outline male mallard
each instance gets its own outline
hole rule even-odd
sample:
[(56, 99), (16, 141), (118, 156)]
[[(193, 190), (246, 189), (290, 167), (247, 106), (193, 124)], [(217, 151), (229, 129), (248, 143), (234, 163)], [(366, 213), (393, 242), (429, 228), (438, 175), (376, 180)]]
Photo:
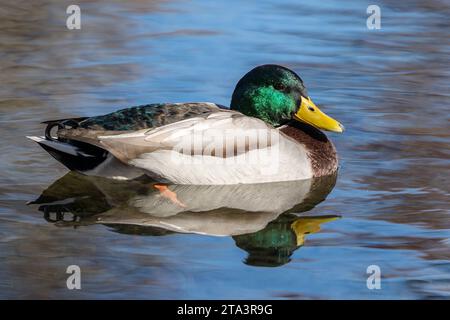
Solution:
[[(338, 163), (336, 151), (333, 145), (319, 129), (342, 133), (343, 125), (325, 114), (311, 101), (301, 78), (295, 73), (287, 68), (276, 65), (262, 65), (251, 70), (238, 82), (232, 96), (230, 109), (211, 103), (177, 103), (153, 104), (128, 108), (100, 116), (46, 121), (45, 137), (30, 137), (69, 169), (92, 175), (98, 175), (121, 179), (130, 179), (146, 174), (158, 180), (181, 184), (218, 184), (259, 183), (307, 179), (330, 174), (336, 171)], [(52, 136), (51, 130), (57, 126), (56, 137)]]

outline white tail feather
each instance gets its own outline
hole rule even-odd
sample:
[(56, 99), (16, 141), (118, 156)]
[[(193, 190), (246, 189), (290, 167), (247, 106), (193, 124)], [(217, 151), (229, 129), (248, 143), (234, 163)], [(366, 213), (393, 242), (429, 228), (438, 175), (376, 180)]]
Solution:
[(25, 136), (28, 138), (40, 144), (45, 145), (62, 152), (68, 154), (76, 156), (80, 154), (80, 152), (77, 147), (71, 145), (66, 143), (57, 141), (49, 140), (44, 137), (32, 136)]

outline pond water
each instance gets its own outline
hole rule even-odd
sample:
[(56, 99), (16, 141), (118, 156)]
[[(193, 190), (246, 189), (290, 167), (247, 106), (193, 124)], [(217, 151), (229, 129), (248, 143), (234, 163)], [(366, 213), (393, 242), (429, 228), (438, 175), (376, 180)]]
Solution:
[[(66, 29), (67, 1), (15, 1), (1, 6), (0, 77), (0, 298), (98, 298), (128, 298), (151, 299), (174, 298), (401, 299), (450, 298), (450, 96), (449, 92), (450, 68), (450, 5), (443, 1), (377, 1), (381, 9), (381, 30), (369, 30), (366, 25), (368, 1), (261, 1), (252, 4), (242, 1), (109, 1), (79, 1), (82, 17), (81, 31)], [(228, 105), (237, 80), (255, 65), (275, 62), (290, 67), (301, 75), (313, 100), (347, 127), (345, 134), (328, 134), (335, 144), (341, 160), (338, 176), (291, 185), (222, 187), (169, 186), (165, 197), (148, 181), (125, 183), (84, 177), (67, 170), (25, 135), (42, 135), (41, 121), (57, 118), (97, 115), (128, 106), (156, 102), (209, 101)], [(81, 290), (66, 289), (66, 267), (77, 264), (82, 270)], [(381, 289), (369, 290), (366, 284), (370, 264), (381, 268)], [(191, 211), (172, 201), (175, 194)]]

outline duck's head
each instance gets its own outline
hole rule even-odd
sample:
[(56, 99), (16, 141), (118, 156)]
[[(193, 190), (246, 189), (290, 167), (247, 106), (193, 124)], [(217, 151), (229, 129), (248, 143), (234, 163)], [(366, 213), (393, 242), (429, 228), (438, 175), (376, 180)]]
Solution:
[(268, 64), (256, 67), (250, 71), (238, 82), (232, 96), (231, 109), (239, 111), (246, 115), (259, 118), (274, 126), (279, 126), (292, 119), (307, 123), (321, 129), (336, 132), (343, 132), (344, 128), (339, 122), (328, 116), (324, 113), (313, 103), (308, 94), (302, 80), (296, 73), (289, 69), (281, 66)]

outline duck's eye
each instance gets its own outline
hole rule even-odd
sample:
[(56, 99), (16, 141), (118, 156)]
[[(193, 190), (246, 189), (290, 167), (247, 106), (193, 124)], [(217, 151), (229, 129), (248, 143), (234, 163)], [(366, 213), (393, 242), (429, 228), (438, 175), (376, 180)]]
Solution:
[(313, 112), (315, 111), (315, 108), (314, 108), (310, 106), (308, 106), (308, 109)]
[(286, 88), (286, 86), (282, 84), (278, 83), (280, 84), (276, 84), (275, 83), (274, 88), (279, 91), (284, 91)]

